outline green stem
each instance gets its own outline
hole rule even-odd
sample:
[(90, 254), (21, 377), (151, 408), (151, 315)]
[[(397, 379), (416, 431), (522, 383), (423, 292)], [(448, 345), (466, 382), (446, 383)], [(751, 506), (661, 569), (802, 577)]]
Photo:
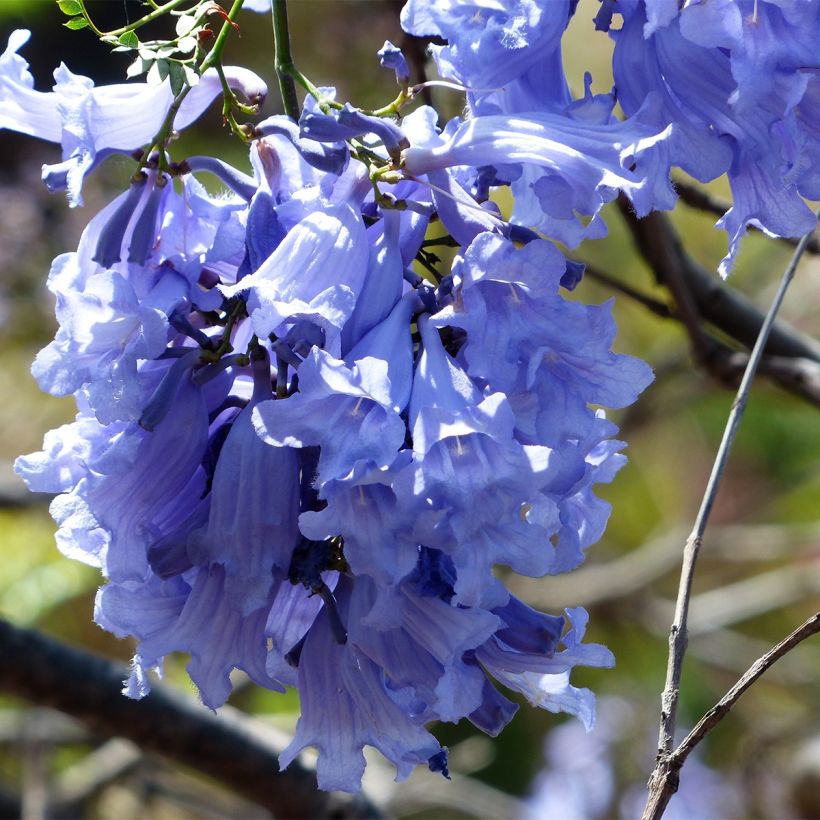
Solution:
[(174, 99), (158, 132), (148, 149), (145, 153), (143, 159), (143, 164), (147, 162), (154, 150), (158, 150), (158, 166), (161, 171), (168, 171), (167, 160), (165, 154), (164, 147), (171, 135), (173, 128), (173, 123), (181, 105), (187, 95), (191, 89), (191, 86), (186, 85)]
[(209, 361), (218, 362), (220, 358), (233, 350), (231, 342), (231, 336), (234, 326), (240, 317), (245, 315), (246, 308), (244, 300), (238, 298), (231, 308), (227, 316), (224, 329), (218, 347), (213, 351), (207, 351), (203, 352), (203, 359)]
[(291, 56), (289, 30), (286, 0), (271, 0), (271, 5), (275, 52), (275, 67), (284, 109), (288, 117), (295, 121), (299, 121), (300, 111), (293, 74), (296, 70)]
[[(210, 51), (200, 67), (201, 74), (219, 62), (230, 32), (234, 25), (234, 20), (242, 7), (244, 0), (235, 0)], [(178, 0), (172, 0), (173, 3)]]
[[(155, 149), (159, 151), (159, 170), (168, 170), (163, 147), (171, 135), (174, 120), (183, 101), (192, 88), (188, 84), (176, 95), (160, 128), (151, 145), (145, 155), (145, 162), (150, 156), (151, 152)], [(208, 69), (220, 62), (222, 52), (233, 24), (233, 20), (242, 7), (244, 0), (235, 0), (226, 20), (217, 36), (213, 47), (203, 61), (200, 67), (200, 74), (204, 74)]]
[(81, 10), (82, 15), (95, 35), (99, 37), (103, 37), (105, 33), (98, 29), (91, 18), (85, 6), (84, 0), (78, 0)]
[(252, 116), (258, 113), (258, 106), (252, 106), (242, 103), (237, 97), (234, 91), (230, 88), (222, 66), (218, 63), (215, 68), (219, 77), (222, 88), (226, 109), (231, 110), (236, 110), (245, 115)]
[(370, 116), (385, 117), (389, 117), (398, 116), (400, 110), (405, 104), (413, 99), (413, 94), (407, 89), (402, 89), (397, 97), (388, 105), (378, 109), (369, 112)]
[(177, 7), (191, 0), (170, 0), (162, 6), (155, 6), (155, 10), (146, 15), (135, 22), (114, 30), (107, 32), (101, 32), (92, 24), (84, 5), (84, 0), (80, 0), (83, 10), (83, 14), (92, 29), (98, 36), (105, 35), (115, 37), (136, 29), (158, 18)]

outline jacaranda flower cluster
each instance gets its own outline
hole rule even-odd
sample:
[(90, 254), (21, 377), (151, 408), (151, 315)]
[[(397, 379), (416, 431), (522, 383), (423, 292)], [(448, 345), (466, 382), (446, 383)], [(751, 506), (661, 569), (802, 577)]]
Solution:
[[(44, 181), (78, 205), (83, 177), (109, 153), (143, 151), (130, 187), (91, 220), (76, 251), (56, 258), (49, 277), (59, 323), (56, 339), (38, 355), (32, 371), (45, 392), (77, 398), (77, 421), (47, 434), (43, 451), (17, 460), (17, 470), (33, 490), (58, 494), (51, 507), (64, 554), (100, 567), (108, 582), (98, 593), (95, 619), (105, 630), (139, 640), (126, 694), (142, 698), (167, 654), (184, 651), (204, 704), (215, 709), (227, 700), (234, 667), (270, 690), (298, 687), (302, 713), (283, 767), (306, 746), (316, 747), (322, 789), (359, 789), (367, 744), (379, 749), (405, 778), (418, 763), (447, 774), (446, 753), (427, 726), (464, 718), (494, 736), (518, 708), (495, 687), (499, 683), (540, 707), (575, 714), (589, 727), (594, 720), (594, 696), (568, 682), (574, 665), (610, 666), (608, 649), (583, 642), (587, 613), (542, 614), (511, 595), (502, 582), (509, 571), (536, 577), (573, 570), (604, 530), (610, 507), (593, 494), (594, 484), (610, 481), (625, 461), (603, 409), (629, 406), (653, 378), (646, 364), (611, 350), (615, 333), (610, 304), (586, 305), (566, 298), (584, 273), (551, 240), (571, 246), (606, 232), (599, 209), (621, 192), (640, 215), (675, 203), (668, 170), (674, 164), (705, 180), (728, 170), (737, 201), (724, 222), (735, 244), (749, 221), (777, 233), (803, 232), (801, 194), (817, 196), (818, 138), (816, 67), (818, 2), (718, 2), (604, 1), (596, 25), (609, 30), (616, 11), (624, 20), (614, 35), (616, 91), (573, 99), (561, 70), (560, 41), (576, 5), (570, 0), (409, 0), (401, 18), (408, 32), (444, 38), (433, 52), (439, 72), (468, 93), (468, 114), (440, 128), (435, 110), (368, 112), (336, 103), (333, 89), (312, 89), (298, 123), (278, 115), (244, 127), (251, 146), (248, 172), (211, 157), (170, 158), (155, 140), (165, 121), (183, 129), (226, 87), (255, 106), (266, 96), (265, 82), (244, 68), (209, 69), (181, 102), (169, 81), (100, 87), (60, 66), (53, 92), (37, 92), (19, 50), (28, 34), (16, 31), (0, 61), (0, 125), (63, 144), (63, 163), (44, 168)], [(400, 50), (387, 42), (378, 57), (411, 98), (408, 66)], [(511, 188), (515, 205), (508, 218), (491, 197), (502, 186)], [(197, 178), (207, 172), (223, 182), (224, 194), (208, 194)], [(618, 99), (627, 119), (612, 115)]]

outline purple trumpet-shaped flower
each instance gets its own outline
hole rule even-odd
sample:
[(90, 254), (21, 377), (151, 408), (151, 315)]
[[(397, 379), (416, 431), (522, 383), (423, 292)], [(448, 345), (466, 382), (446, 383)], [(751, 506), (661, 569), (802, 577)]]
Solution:
[(299, 392), (285, 400), (263, 402), (255, 410), (253, 418), (257, 432), (268, 445), (291, 447), (319, 446), (321, 450), (318, 468), (318, 483), (344, 478), (361, 460), (379, 466), (390, 465), (404, 442), (405, 430), (403, 423), (391, 405), (386, 362), (378, 359), (362, 359), (351, 367), (314, 348), (311, 354), (299, 367)]
[[(472, 118), (459, 125), (448, 138), (424, 145), (415, 143), (403, 153), (404, 168), (415, 176), (455, 166), (521, 165), (528, 173), (511, 186), (517, 199), (514, 221), (540, 230), (573, 246), (586, 237), (603, 235), (604, 225), (596, 218), (601, 207), (621, 190), (630, 198), (640, 216), (655, 208), (671, 208), (675, 196), (668, 179), (669, 165), (666, 146), (670, 131), (643, 124), (639, 116), (627, 122), (598, 125), (579, 122), (563, 116), (543, 113), (530, 113), (525, 115), (489, 115)], [(594, 217), (586, 228), (579, 219), (578, 214)]]
[[(39, 353), (31, 370), (43, 390), (56, 395), (67, 395), (85, 387), (93, 408), (104, 423), (119, 418), (140, 418), (149, 387), (146, 374), (139, 371), (138, 362), (159, 357), (174, 334), (167, 319), (191, 298), (203, 299), (202, 292), (191, 279), (201, 271), (201, 254), (208, 250), (217, 258), (222, 250), (214, 245), (219, 220), (230, 219), (230, 212), (211, 214), (204, 220), (186, 211), (183, 221), (179, 215), (181, 197), (169, 188), (158, 192), (162, 202), (152, 202), (147, 183), (121, 195), (92, 220), (83, 235), (77, 253), (61, 255), (54, 261), (47, 285), (57, 298), (56, 314), (60, 325), (54, 340)], [(129, 248), (128, 255), (150, 255), (150, 264), (114, 260), (109, 255), (121, 256), (120, 248)], [(188, 201), (196, 200), (196, 182), (186, 180)], [(136, 193), (140, 199), (135, 217), (125, 209)], [(167, 226), (160, 239), (155, 238), (161, 224)], [(95, 258), (110, 265), (106, 270), (95, 262)]]
[(402, 222), (398, 212), (386, 212), (381, 220), (367, 230), (369, 245), (369, 259), (367, 272), (353, 312), (342, 333), (342, 352), (345, 357), (367, 332), (381, 324), (396, 306), (402, 294), (404, 267), (400, 243)]
[(540, 575), (546, 573), (554, 557), (549, 540), (558, 522), (530, 523), (527, 514), (529, 500), (548, 479), (550, 472), (550, 451), (543, 447), (524, 447), (514, 439), (514, 417), (505, 397), (498, 392), (482, 400), (467, 376), (443, 350), (437, 331), (424, 317), (420, 322), (424, 350), (418, 363), (410, 405), (410, 421), (414, 452), (414, 462), (398, 475), (394, 484), (398, 495), (415, 509), (440, 511), (435, 519), (418, 516), (415, 532), (420, 542), (450, 554), (458, 574), (454, 587), (460, 604), (481, 605), (497, 596), (490, 571), (494, 564), (503, 563), (524, 574)]
[(410, 70), (402, 51), (389, 41), (385, 41), (383, 46), (378, 53), (381, 66), (394, 71), (398, 85), (407, 85), (410, 79)]
[(450, 235), (461, 245), (469, 245), (474, 238), (483, 232), (504, 233), (507, 227), (497, 215), (479, 205), (458, 183), (447, 170), (429, 171), (426, 176), (433, 187), (433, 200), (438, 215)]
[(373, 578), (379, 585), (393, 586), (413, 571), (418, 559), (418, 544), (412, 532), (413, 519), (391, 485), (399, 469), (407, 462), (408, 458), (398, 457), (390, 468), (378, 468), (360, 461), (350, 474), (342, 479), (325, 482), (321, 489), (321, 495), (326, 504), (321, 510), (301, 512), (299, 528), (308, 539), (324, 540), (337, 536), (343, 537), (345, 558), (354, 574)]
[[(181, 373), (176, 400), (153, 432), (146, 431), (135, 423), (102, 426), (86, 412), (65, 432), (75, 436), (81, 431), (89, 440), (81, 448), (86, 460), (69, 470), (64, 465), (69, 453), (63, 449), (54, 453), (60, 459), (52, 470), (45, 472), (44, 453), (19, 459), (15, 469), (34, 487), (44, 481), (49, 488), (65, 490), (52, 503), (51, 512), (60, 527), (57, 536), (58, 545), (69, 556), (100, 567), (113, 581), (143, 580), (149, 571), (147, 552), (150, 543), (163, 533), (182, 505), (194, 505), (204, 489), (205, 478), (200, 468), (207, 437), (207, 411), (201, 391), (192, 383), (189, 368)], [(75, 453), (80, 444), (69, 438)], [(174, 452), (177, 456), (169, 461), (168, 452)]]
[[(52, 505), (62, 551), (101, 567), (108, 580), (97, 599), (96, 622), (115, 634), (139, 641), (126, 693), (141, 698), (164, 657), (177, 650), (190, 654), (189, 671), (206, 705), (214, 709), (227, 699), (235, 667), (266, 688), (298, 687), (302, 710), (295, 738), (280, 759), (284, 767), (306, 746), (317, 747), (320, 786), (354, 791), (360, 787), (366, 744), (381, 750), (403, 779), (419, 764), (447, 775), (447, 755), (429, 725), (466, 719), (495, 736), (518, 708), (495, 685), (513, 688), (537, 705), (592, 721), (593, 697), (568, 682), (574, 665), (610, 666), (608, 650), (581, 642), (587, 615), (579, 609), (558, 617), (535, 611), (508, 593), (497, 566), (534, 577), (573, 569), (602, 532), (610, 509), (592, 493), (624, 463), (615, 431), (597, 405), (626, 406), (651, 379), (648, 367), (611, 351), (614, 330), (609, 307), (566, 301), (559, 289), (575, 287), (582, 272), (533, 228), (571, 243), (604, 232), (599, 208), (623, 190), (641, 214), (672, 199), (667, 177), (670, 99), (658, 94), (623, 123), (613, 119), (614, 94), (593, 95), (587, 76), (584, 97), (572, 102), (556, 46), (576, 5), (570, 0), (410, 0), (403, 17), (412, 30), (446, 38), (436, 53), (441, 71), (468, 85), (469, 119), (439, 128), (432, 107), (395, 121), (308, 98), (300, 125), (274, 116), (257, 125), (250, 153), (252, 177), (212, 156), (146, 166), (140, 179), (92, 220), (76, 252), (56, 260), (49, 285), (57, 297), (60, 330), (34, 366), (44, 388), (78, 398), (77, 421), (46, 437), (43, 452), (19, 459), (17, 469), (34, 489), (60, 493)], [(46, 170), (48, 182), (78, 198), (82, 176), (108, 152), (150, 146), (170, 104), (168, 84), (102, 87), (59, 68), (54, 92), (34, 92), (17, 34), (0, 60), (0, 93), (9, 126), (64, 143), (64, 163)], [(207, 72), (177, 113), (176, 128), (194, 120), (214, 94)], [(780, 120), (789, 161), (806, 156), (805, 128)], [(399, 51), (387, 43), (379, 56), (405, 84), (410, 73)], [(652, 3), (654, 39), (684, 18)], [(511, 224), (491, 196), (503, 184), (517, 197)], [(229, 190), (210, 197), (193, 176), (213, 173)], [(253, 96), (254, 76), (226, 70), (226, 78)], [(459, 245), (450, 270), (437, 243)]]
[[(4, 111), (0, 126), (62, 144), (64, 161), (58, 166), (45, 166), (44, 177), (54, 189), (62, 182), (67, 189), (70, 205), (82, 205), (81, 189), (84, 176), (96, 163), (97, 157), (104, 152), (118, 151), (127, 153), (149, 144), (159, 131), (174, 99), (169, 79), (159, 85), (134, 83), (96, 87), (90, 79), (72, 73), (63, 65), (54, 72), (55, 84), (53, 92), (35, 92), (27, 63), (15, 53), (28, 39), (30, 33), (19, 29), (12, 34), (6, 51), (0, 60), (0, 91), (3, 95)], [(184, 99), (174, 120), (175, 128), (185, 128), (200, 116), (223, 88), (215, 68), (205, 73)], [(262, 79), (246, 68), (224, 67), (225, 77), (229, 85), (255, 104), (264, 100), (268, 90)], [(5, 107), (6, 98), (14, 104)]]
[(820, 5), (813, 1), (786, 10), (781, 4), (748, 0), (726, 0), (719, 3), (691, 3), (681, 10), (674, 3), (664, 8), (650, 1), (617, 8), (624, 16), (623, 26), (611, 34), (616, 40), (613, 67), (621, 104), (628, 115), (638, 110), (649, 93), (662, 103), (651, 112), (659, 127), (672, 122), (674, 129), (670, 146), (672, 161), (703, 181), (727, 171), (734, 199), (733, 207), (717, 224), (729, 233), (729, 251), (719, 267), (724, 277), (730, 270), (748, 224), (779, 236), (799, 236), (812, 229), (815, 219), (801, 198), (815, 191), (819, 137), (809, 121), (802, 119), (801, 103), (809, 87), (811, 73), (817, 61), (816, 32), (820, 16)]
[(349, 157), (348, 149), (337, 140), (344, 138), (339, 136), (324, 140), (306, 139), (302, 137), (299, 126), (286, 117), (276, 116), (267, 119), (257, 125), (254, 130), (257, 137), (265, 138), (273, 136), (282, 137), (290, 143), (304, 162), (313, 168), (328, 173), (338, 175), (342, 173), (347, 165)]
[(303, 112), (299, 123), (302, 134), (311, 139), (323, 142), (333, 142), (351, 139), (373, 133), (379, 138), (391, 159), (397, 162), (403, 149), (409, 147), (409, 141), (401, 128), (391, 121), (382, 117), (369, 116), (347, 104), (343, 108), (330, 114), (325, 114), (307, 109)]
[(57, 95), (53, 92), (42, 93), (34, 90), (34, 80), (30, 72), (27, 61), (17, 53), (28, 41), (31, 35), (29, 31), (19, 28), (10, 34), (6, 49), (0, 57), (0, 127), (54, 142), (59, 142), (61, 138), (61, 123), (56, 111)]
[[(405, 779), (416, 765), (427, 763), (441, 753), (441, 746), (413, 713), (413, 690), (409, 687), (392, 687), (381, 669), (353, 641), (337, 642), (326, 610), (322, 610), (308, 633), (301, 653), (299, 667), (299, 685), (302, 713), (297, 724), (296, 737), (280, 756), (280, 767), (285, 768), (305, 746), (311, 745), (320, 750), (317, 771), (320, 789), (358, 791), (365, 765), (362, 749), (365, 744), (374, 746), (397, 767), (397, 779)], [(345, 580), (336, 590), (340, 616), (347, 621), (352, 591), (351, 583)]]
[(143, 697), (151, 690), (147, 670), (160, 666), (164, 656), (175, 651), (188, 652), (192, 657), (186, 669), (199, 690), (203, 703), (214, 710), (222, 705), (231, 693), (230, 673), (234, 667), (242, 669), (260, 686), (282, 692), (284, 688), (268, 674), (266, 667), (267, 650), (265, 632), (267, 608), (261, 607), (243, 616), (232, 604), (231, 597), (225, 590), (225, 570), (219, 565), (201, 569), (187, 582), (179, 576), (167, 582), (153, 578), (144, 584), (110, 583), (98, 593), (95, 616), (100, 625), (120, 636), (135, 635), (139, 641), (130, 679), (126, 684), (126, 693), (133, 697)]
[(349, 640), (380, 666), (395, 688), (411, 687), (425, 718), (454, 722), (476, 710), (481, 703), (484, 677), (476, 667), (465, 661), (465, 654), (481, 645), (493, 635), (501, 624), (499, 618), (485, 609), (456, 606), (439, 596), (420, 594), (421, 574), (415, 573), (386, 593), (368, 578), (358, 579), (351, 599)]
[(93, 465), (111, 446), (111, 439), (122, 432), (123, 424), (117, 424), (104, 428), (90, 411), (86, 408), (77, 414), (75, 421), (50, 431), (45, 435), (43, 451), (18, 457), (14, 466), (15, 472), (24, 480), (31, 491), (56, 494), (70, 491), (87, 473), (89, 465)]
[(245, 616), (262, 606), (268, 601), (273, 582), (273, 571), (286, 575), (298, 539), (299, 487), (298, 463), (295, 451), (288, 447), (274, 447), (264, 444), (256, 434), (252, 420), (253, 408), (272, 398), (269, 360), (266, 353), (253, 361), (255, 373), (253, 397), (234, 420), (220, 451), (212, 482), (210, 511), (206, 527), (188, 537), (188, 553), (193, 564), (205, 567), (219, 563), (225, 568), (225, 594), (235, 608)]
[[(486, 233), (477, 237), (454, 268), (457, 280), (451, 303), (432, 319), (437, 326), (458, 326), (468, 334), (460, 354), (470, 375), (507, 394), (517, 411), (517, 425), (533, 437), (538, 424), (543, 435), (531, 440), (552, 446), (588, 427), (592, 414), (587, 404), (621, 407), (631, 404), (652, 379), (651, 370), (639, 359), (610, 352), (616, 329), (608, 306), (586, 306), (563, 299), (558, 290), (567, 267), (564, 258), (552, 244), (539, 239), (518, 250), (507, 240)], [(525, 421), (529, 408), (540, 420)], [(531, 394), (542, 391), (537, 402)]]
[(501, 3), (484, 0), (445, 0), (435, 3), (424, 0), (409, 0), (402, 9), (401, 22), (405, 31), (417, 36), (437, 36), (446, 40), (448, 45), (431, 47), (438, 70), (443, 76), (480, 91), (507, 85), (534, 64), (549, 57), (552, 52), (560, 49), (560, 38), (575, 7), (569, 0), (511, 0)]
[[(266, 661), (266, 669), (270, 677), (290, 686), (298, 686), (298, 668), (305, 639), (309, 630), (324, 607), (324, 598), (306, 585), (289, 580), (276, 585), (264, 632), (268, 640), (269, 650)], [(338, 575), (332, 571), (322, 572), (322, 581), (330, 592), (335, 588)]]
[(416, 293), (410, 291), (395, 305), (387, 317), (369, 330), (347, 354), (346, 361), (350, 363), (369, 358), (384, 360), (387, 365), (387, 380), (384, 384), (391, 405), (397, 413), (401, 413), (407, 406), (411, 394), (413, 366), (413, 342), (410, 330), (411, 315), (418, 309), (420, 300)]
[(582, 644), (588, 618), (586, 611), (580, 608), (565, 611), (571, 627), (561, 639), (564, 649), (554, 654), (530, 651), (507, 644), (500, 635), (496, 635), (476, 651), (476, 657), (491, 676), (509, 688), (524, 695), (530, 703), (553, 712), (567, 712), (578, 717), (589, 731), (594, 725), (594, 696), (590, 690), (573, 687), (569, 683), (569, 671), (576, 665), (610, 667), (614, 665), (614, 656), (601, 644)]
[(271, 333), (284, 337), (288, 322), (303, 318), (309, 319), (323, 328), (328, 335), (327, 347), (338, 352), (342, 327), (351, 316), (366, 273), (368, 253), (365, 232), (361, 217), (348, 202), (321, 210), (314, 211), (297, 224), (258, 269), (233, 286), (222, 285), (219, 289), (228, 297), (246, 292), (249, 310), (255, 333), (264, 339)]

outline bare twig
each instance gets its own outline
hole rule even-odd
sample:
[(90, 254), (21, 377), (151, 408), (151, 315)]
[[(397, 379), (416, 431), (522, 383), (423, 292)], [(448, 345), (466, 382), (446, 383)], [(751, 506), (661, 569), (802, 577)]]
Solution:
[(668, 304), (645, 294), (628, 284), (614, 277), (610, 274), (595, 266), (585, 262), (585, 276), (595, 280), (627, 296), (645, 307), (651, 312), (663, 318), (679, 318)]
[(142, 750), (154, 752), (203, 772), (278, 816), (291, 818), (334, 817), (377, 817), (380, 813), (366, 799), (319, 792), (314, 773), (294, 762), (285, 772), (278, 772), (278, 747), (265, 738), (251, 719), (214, 713), (161, 685), (140, 703), (126, 698), (120, 693), (127, 670), (107, 660), (68, 647), (34, 631), (20, 629), (0, 619), (0, 656), (8, 660), (0, 665), (0, 690), (58, 710), (79, 719), (100, 737), (121, 737), (132, 741)]
[[(700, 186), (695, 185), (679, 179), (674, 179), (674, 184), (680, 198), (687, 205), (695, 209), (700, 210), (722, 217), (732, 206), (731, 202), (723, 199), (712, 194)], [(806, 247), (806, 253), (820, 254), (820, 242), (814, 237)], [(785, 237), (779, 241), (796, 246), (800, 239)], [(749, 225), (751, 230), (760, 230), (753, 225)]]
[[(755, 344), (764, 322), (764, 315), (748, 298), (726, 286), (711, 272), (698, 265), (685, 251), (679, 237), (665, 214), (656, 211), (641, 219), (637, 219), (627, 201), (619, 200), (621, 212), (641, 254), (649, 265), (660, 284), (666, 286), (670, 268), (676, 276), (683, 279), (701, 318), (748, 349)], [(765, 350), (766, 355), (793, 358), (804, 358), (820, 362), (820, 342), (800, 332), (781, 321), (776, 321), (770, 331)]]
[(755, 662), (719, 702), (708, 711), (674, 751), (667, 755), (663, 763), (663, 778), (658, 784), (658, 789), (650, 792), (650, 798), (643, 817), (659, 818), (676, 790), (680, 771), (686, 759), (702, 739), (726, 716), (743, 693), (752, 685), (776, 662), (804, 640), (820, 631), (820, 612), (810, 618), (788, 636)]
[[(784, 389), (808, 401), (816, 406), (820, 406), (820, 362), (808, 358), (765, 355), (760, 360), (758, 372), (767, 377)], [(710, 348), (701, 363), (713, 377), (726, 386), (737, 388), (748, 364), (749, 354), (743, 351), (734, 350), (709, 335)]]
[(649, 782), (649, 797), (643, 820), (660, 817), (669, 798), (662, 804), (658, 796), (670, 789), (669, 796), (676, 790), (676, 784), (668, 773), (667, 764), (673, 748), (679, 698), (680, 679), (687, 640), (687, 623), (694, 571), (703, 536), (738, 428), (747, 402), (750, 389), (777, 313), (810, 237), (809, 234), (802, 239), (782, 277), (773, 301), (760, 330), (727, 421), (723, 436), (692, 532), (686, 542), (675, 613), (669, 639), (669, 656), (666, 681), (662, 697), (658, 760)]
[[(688, 307), (687, 311), (683, 313), (648, 295), (595, 266), (586, 263), (585, 275), (628, 297), (659, 317), (678, 321), (684, 325), (689, 333), (694, 354), (699, 364), (724, 386), (737, 388), (748, 361), (748, 353), (729, 346), (710, 333), (701, 325), (698, 310), (694, 305), (687, 289), (687, 282), (681, 278), (681, 271), (676, 264), (677, 272), (670, 273), (670, 267), (664, 270), (665, 281), (675, 283), (676, 302), (685, 297)], [(765, 354), (759, 366), (759, 371), (784, 389), (820, 407), (820, 361), (805, 357), (791, 357)]]

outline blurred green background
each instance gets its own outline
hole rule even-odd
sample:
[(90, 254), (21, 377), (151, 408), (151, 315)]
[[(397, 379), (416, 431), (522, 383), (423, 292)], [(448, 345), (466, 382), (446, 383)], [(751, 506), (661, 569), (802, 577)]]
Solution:
[[(654, 756), (659, 705), (680, 551), (698, 507), (733, 395), (693, 365), (683, 329), (618, 294), (619, 351), (643, 357), (656, 369), (657, 379), (634, 408), (617, 415), (631, 460), (612, 485), (598, 490), (614, 507), (608, 531), (589, 553), (585, 567), (563, 578), (510, 581), (532, 604), (557, 612), (565, 605), (586, 605), (592, 614), (588, 639), (607, 644), (618, 658), (616, 670), (575, 670), (573, 683), (591, 687), (602, 700), (601, 728), (586, 739), (569, 727), (571, 719), (524, 707), (500, 738), (489, 740), (466, 724), (438, 726), (435, 733), (451, 748), (452, 785), (421, 772), (395, 787), (383, 768), (374, 768), (366, 784), (384, 797), (395, 816), (473, 816), (588, 817), (633, 816)], [(87, 182), (84, 209), (70, 210), (62, 197), (48, 195), (39, 181), (41, 164), (59, 160), (59, 147), (0, 131), (0, 489), (4, 500), (1, 512), (0, 614), (17, 624), (35, 627), (69, 643), (127, 662), (134, 647), (101, 631), (90, 621), (99, 573), (59, 555), (45, 501), (28, 496), (10, 469), (16, 455), (39, 449), (45, 431), (73, 418), (73, 402), (41, 395), (27, 370), (35, 353), (54, 336), (53, 302), (44, 285), (51, 257), (74, 248), (85, 221), (124, 186), (131, 169), (126, 159), (111, 159)], [(684, 671), (681, 725), (690, 727), (759, 655), (817, 609), (820, 598), (820, 426), (817, 408), (763, 382), (755, 388), (715, 509), (696, 578), (689, 654)], [(797, 649), (754, 687), (704, 745), (700, 760), (682, 772), (682, 795), (671, 805), (668, 817), (820, 817), (818, 688), (820, 647), (815, 639)], [(365, 107), (384, 104), (396, 93), (391, 73), (379, 70), (375, 52), (387, 38), (400, 43), (399, 3), (391, 0), (290, 0), (293, 49), (298, 66), (317, 84), (337, 85), (340, 98)], [(114, 778), (87, 801), (86, 813), (100, 818), (263, 816), (254, 808), (158, 759), (146, 759)], [(22, 52), (44, 91), (59, 60), (100, 83), (122, 81), (128, 56), (112, 55), (86, 31), (68, 32), (54, 3), (44, 0), (0, 0), (0, 30), (29, 27), (34, 35)], [(19, 792), (37, 771), (47, 790), (100, 743), (53, 721), (52, 741), (32, 752), (25, 727), (43, 714), (9, 698), (0, 698), (0, 790)], [(577, 255), (662, 302), (670, 299), (637, 255), (617, 210), (609, 209), (610, 237), (585, 245)], [(564, 42), (567, 72), (576, 93), (581, 93), (583, 70), (592, 70), (595, 91), (608, 91), (610, 43), (590, 25), (597, 3), (584, 0)], [(791, 250), (756, 234), (747, 238), (730, 284), (765, 308)], [(242, 13), (240, 37), (231, 38), (225, 61), (245, 64), (266, 77), (272, 90), (263, 114), (278, 112), (269, 18)], [(820, 329), (820, 259), (806, 258), (783, 308), (787, 321), (816, 338)], [(714, 217), (679, 206), (672, 217), (693, 257), (713, 271), (724, 252), (726, 235), (713, 229)], [(176, 158), (210, 150), (247, 169), (246, 149), (225, 130), (215, 112), (177, 145)], [(294, 726), (297, 700), (241, 685), (231, 703), (287, 730)], [(133, 0), (91, 0), (87, 5), (102, 26), (118, 26), (141, 9)], [(614, 295), (607, 287), (585, 280), (576, 293), (585, 301), (599, 302)], [(457, 94), (435, 90), (439, 110), (455, 115), (464, 103)], [(168, 681), (190, 691), (181, 657), (168, 663)]]

